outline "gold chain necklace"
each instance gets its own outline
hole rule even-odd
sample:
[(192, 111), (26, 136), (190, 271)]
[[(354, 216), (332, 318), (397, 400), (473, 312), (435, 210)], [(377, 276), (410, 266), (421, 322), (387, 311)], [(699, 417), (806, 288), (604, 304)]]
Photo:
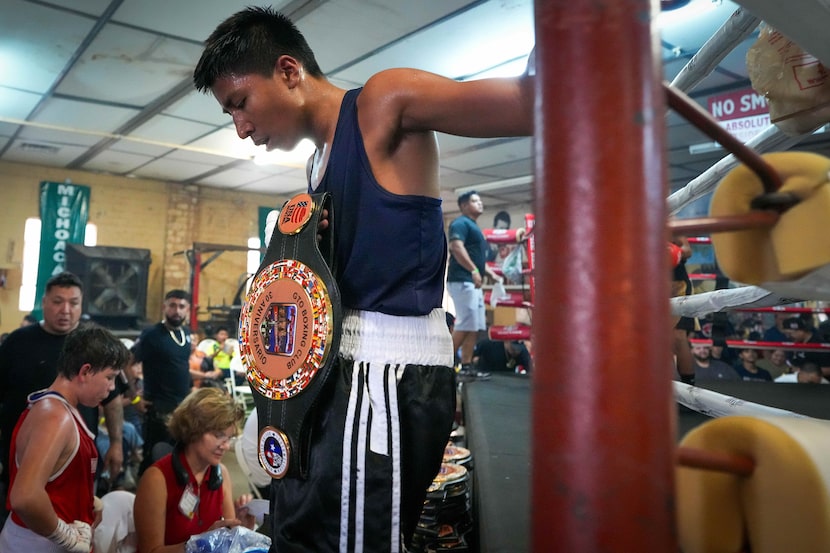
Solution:
[(186, 335), (181, 328), (178, 329), (180, 334), (180, 339), (177, 339), (172, 330), (168, 328), (168, 332), (170, 336), (177, 345), (181, 347), (185, 346), (186, 340)]

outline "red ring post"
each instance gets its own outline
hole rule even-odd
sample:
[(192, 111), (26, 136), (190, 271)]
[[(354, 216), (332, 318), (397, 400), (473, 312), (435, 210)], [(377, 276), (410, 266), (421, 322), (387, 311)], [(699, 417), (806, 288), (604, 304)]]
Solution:
[(665, 96), (660, 83), (661, 66), (654, 52), (658, 42), (650, 27), (650, 2), (626, 0), (535, 2), (536, 48), (536, 205), (539, 255), (536, 264), (539, 292), (534, 302), (535, 371), (532, 377), (532, 462), (531, 540), (533, 552), (590, 553), (677, 552), (674, 512), (675, 406), (671, 392), (669, 289), (670, 273), (665, 248), (668, 241), (664, 149)]

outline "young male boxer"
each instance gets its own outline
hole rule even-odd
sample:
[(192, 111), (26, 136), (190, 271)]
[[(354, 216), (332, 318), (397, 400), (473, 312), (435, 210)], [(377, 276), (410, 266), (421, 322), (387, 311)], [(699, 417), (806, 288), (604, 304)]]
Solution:
[(415, 69), (389, 69), (372, 76), (363, 87), (347, 91), (328, 82), (306, 41), (290, 20), (267, 8), (248, 8), (225, 20), (209, 37), (193, 77), (197, 90), (211, 92), (234, 123), (239, 136), (267, 148), (290, 150), (306, 137), (318, 147), (308, 164), (309, 191), (331, 193), (335, 234), (334, 272), (345, 310), (339, 356), (328, 390), (316, 406), (307, 479), (285, 477), (272, 483), (274, 550), (281, 551), (399, 551), (412, 537), (427, 489), (439, 469), (454, 416), (455, 395), (452, 342), (441, 305), (447, 252), (439, 188), (438, 152), (435, 131), (474, 137), (516, 136), (533, 134), (533, 80), (529, 76), (461, 82)]
[(57, 362), (57, 377), (49, 388), (30, 394), (28, 409), (23, 413), (14, 429), (11, 442), (9, 503), (11, 512), (0, 534), (0, 551), (49, 553), (68, 552), (88, 553), (91, 547), (92, 529), (95, 519), (93, 488), (98, 456), (92, 432), (87, 427), (77, 409), (78, 405), (97, 406), (115, 387), (115, 379), (131, 357), (123, 343), (104, 328), (94, 327), (81, 327), (67, 335)]

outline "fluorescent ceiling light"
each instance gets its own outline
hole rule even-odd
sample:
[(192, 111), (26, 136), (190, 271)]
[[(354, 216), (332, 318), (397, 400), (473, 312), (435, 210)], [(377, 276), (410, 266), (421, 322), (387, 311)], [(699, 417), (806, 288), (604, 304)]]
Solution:
[(262, 166), (265, 165), (279, 165), (286, 166), (305, 167), (308, 159), (315, 152), (316, 148), (312, 141), (304, 138), (293, 150), (289, 151), (280, 150), (276, 149), (269, 152), (260, 147), (256, 151), (253, 157), (254, 164)]
[(714, 152), (724, 149), (719, 143), (715, 142), (706, 142), (708, 143), (691, 144), (689, 147), (689, 153), (693, 155), (697, 154), (701, 154)]

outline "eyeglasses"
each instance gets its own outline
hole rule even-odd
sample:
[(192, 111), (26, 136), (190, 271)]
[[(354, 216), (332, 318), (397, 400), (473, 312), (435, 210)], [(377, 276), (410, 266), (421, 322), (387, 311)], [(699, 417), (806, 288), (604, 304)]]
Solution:
[(215, 438), (220, 446), (228, 445), (233, 446), (235, 443), (237, 436), (233, 435), (228, 436), (223, 433), (219, 432), (212, 432), (213, 437)]

